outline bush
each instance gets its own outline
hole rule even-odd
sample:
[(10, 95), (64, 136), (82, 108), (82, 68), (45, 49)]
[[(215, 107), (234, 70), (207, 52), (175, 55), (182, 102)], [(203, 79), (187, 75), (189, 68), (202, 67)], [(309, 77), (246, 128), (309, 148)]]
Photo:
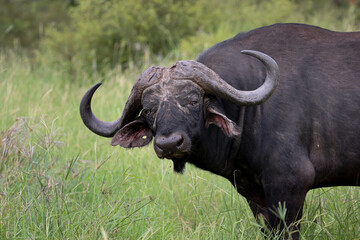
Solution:
[[(353, 31), (358, 30), (360, 15), (359, 0), (314, 0), (271, 0), (267, 1), (237, 0), (139, 0), (135, 1), (119, 0), (93, 0), (89, 1), (81, 0), (55, 0), (50, 2), (46, 0), (0, 0), (0, 46), (4, 49), (20, 45), (28, 49), (36, 49), (32, 53), (37, 57), (34, 66), (54, 67), (68, 74), (73, 80), (83, 78), (77, 74), (84, 71), (90, 76), (107, 73), (109, 69), (116, 67), (130, 67), (144, 63), (148, 66), (152, 62), (165, 57), (173, 59), (188, 58), (195, 59), (200, 52), (216, 43), (233, 36), (239, 32), (278, 22), (302, 22), (336, 30), (347, 31)], [(36, 50), (40, 40), (40, 51)]]
[(78, 7), (71, 9), (69, 13), (71, 24), (47, 30), (47, 37), (43, 43), (43, 47), (55, 51), (61, 58), (71, 62), (81, 60), (86, 67), (95, 70), (103, 69), (104, 66), (115, 66), (119, 64), (123, 65), (131, 61), (135, 62), (141, 60), (144, 53), (152, 53), (158, 55), (166, 54), (179, 43), (181, 39), (194, 35), (199, 31), (211, 32), (217, 28), (221, 12), (206, 9), (215, 8), (221, 2), (214, 0), (201, 0), (197, 1), (187, 0), (152, 0), (130, 1), (126, 0), (114, 1), (94, 0), (90, 1), (81, 1)]
[(67, 4), (62, 0), (53, 0), (50, 5), (48, 0), (0, 0), (0, 46), (7, 48), (15, 48), (19, 47), (32, 48), (37, 47), (39, 41), (43, 34), (43, 30), (46, 26), (51, 25), (57, 22), (66, 22), (67, 18), (66, 8)]

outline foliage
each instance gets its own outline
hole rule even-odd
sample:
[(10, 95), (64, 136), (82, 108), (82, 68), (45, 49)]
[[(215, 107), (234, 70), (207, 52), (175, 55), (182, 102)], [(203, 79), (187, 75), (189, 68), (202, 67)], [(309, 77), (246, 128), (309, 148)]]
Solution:
[(164, 54), (177, 45), (181, 39), (191, 35), (195, 35), (198, 30), (208, 31), (215, 30), (218, 23), (219, 11), (207, 11), (211, 7), (216, 7), (219, 2), (204, 0), (197, 1), (187, 0), (180, 1), (172, 0), (152, 0), (130, 1), (126, 0), (114, 1), (92, 0), (94, 1), (81, 1), (78, 7), (72, 9), (69, 13), (72, 24), (62, 26), (48, 30), (44, 45), (59, 54), (61, 58), (70, 61), (82, 61), (90, 68), (96, 70), (108, 65), (113, 66), (139, 60), (148, 52), (156, 54)]
[(20, 47), (33, 48), (37, 46), (40, 39), (43, 35), (46, 27), (58, 22), (66, 22), (67, 18), (66, 7), (68, 6), (64, 0), (52, 0), (50, 5), (48, 0), (0, 0), (0, 46), (8, 48), (16, 48)]
[[(232, 0), (190, 1), (160, 0), (144, 1), (107, 1), (95, 0), (91, 1), (81, 1), (78, 7), (70, 9), (69, 15), (71, 24), (64, 24), (56, 28), (48, 29), (42, 45), (45, 50), (54, 52), (56, 61), (72, 71), (74, 63), (82, 62), (81, 69), (104, 72), (117, 65), (128, 66), (134, 63), (147, 63), (157, 55), (167, 55), (180, 47), (181, 56), (196, 58), (200, 52), (212, 45), (242, 31), (247, 31), (254, 28), (279, 22), (305, 22), (333, 29), (344, 29), (345, 24), (351, 22), (348, 26), (357, 26), (360, 19), (360, 10), (354, 5), (340, 4), (336, 2), (307, 0), (301, 2), (289, 0), (254, 1), (246, 0), (240, 1)], [(358, 30), (345, 27), (347, 31)]]
[(135, 65), (139, 66), (144, 63), (148, 65), (156, 59), (169, 56), (176, 57), (196, 58), (201, 51), (218, 42), (233, 36), (239, 32), (278, 22), (302, 22), (317, 25), (336, 30), (354, 31), (359, 29), (360, 11), (358, 0), (321, 0), (317, 1), (311, 0), (300, 1), (296, 0), (272, 0), (268, 1), (234, 0), (200, 0), (196, 1), (186, 0), (141, 0), (137, 1), (117, 0), (93, 0), (89, 1), (81, 0), (55, 0), (50, 2), (46, 0), (0, 0), (0, 46), (7, 49), (21, 46), (28, 50), (32, 49), (32, 54), (39, 63), (46, 62), (47, 67), (51, 64), (68, 72), (73, 80), (83, 70), (91, 74), (103, 74), (115, 67), (127, 67)]

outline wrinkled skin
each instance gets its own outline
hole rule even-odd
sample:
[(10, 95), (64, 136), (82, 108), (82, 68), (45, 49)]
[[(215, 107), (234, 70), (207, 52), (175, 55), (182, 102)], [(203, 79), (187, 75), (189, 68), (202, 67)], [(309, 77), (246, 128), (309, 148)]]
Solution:
[[(173, 160), (175, 171), (180, 173), (184, 170), (186, 162), (190, 162), (194, 152), (197, 152), (199, 141), (204, 141), (204, 135), (211, 124), (218, 126), (229, 137), (240, 135), (241, 131), (238, 126), (221, 112), (220, 108), (216, 108), (216, 100), (211, 104), (211, 96), (204, 96), (204, 91), (196, 84), (188, 80), (176, 81), (170, 79), (154, 85), (148, 88), (143, 92), (142, 99), (143, 110), (139, 117), (136, 121), (136, 125), (130, 125), (130, 131), (128, 125), (117, 132), (112, 141), (112, 145), (120, 145), (127, 147), (128, 142), (134, 142), (134, 136), (139, 133), (139, 126), (142, 125), (141, 129), (146, 128), (143, 132), (151, 132), (152, 136), (148, 136), (145, 145), (150, 142), (150, 138), (155, 135), (154, 144), (154, 150), (159, 158), (167, 158)], [(125, 131), (129, 135), (128, 138), (123, 138), (122, 141), (115, 141), (119, 135), (123, 136)], [(141, 133), (138, 138), (143, 139)], [(170, 143), (167, 139), (173, 139)]]
[(311, 189), (322, 187), (346, 185), (359, 186), (360, 176), (360, 33), (340, 33), (300, 24), (278, 24), (240, 34), (216, 45), (203, 53), (197, 60), (216, 72), (225, 81), (236, 88), (250, 91), (261, 85), (266, 74), (264, 65), (256, 59), (239, 53), (244, 49), (253, 49), (265, 53), (275, 59), (280, 69), (279, 85), (275, 92), (266, 102), (252, 106), (246, 105), (236, 105), (219, 97), (206, 94), (201, 87), (189, 80), (176, 80), (168, 79), (157, 81), (143, 92), (141, 101), (142, 109), (140, 116), (118, 130), (111, 143), (125, 147), (140, 147), (150, 143), (153, 136), (155, 153), (161, 158), (167, 158), (173, 160), (175, 172), (183, 172), (186, 163), (191, 163), (198, 167), (227, 178), (248, 201), (251, 209), (256, 217), (263, 217), (270, 229), (282, 228), (280, 221), (272, 212), (280, 204), (286, 204), (287, 211), (286, 222), (294, 232), (291, 236), (294, 240), (299, 238), (299, 224), (292, 225), (301, 218), (306, 193)]
[[(144, 110), (142, 115), (144, 116), (148, 125), (155, 134), (154, 147), (155, 151), (159, 158), (165, 158), (174, 159), (175, 171), (181, 172), (185, 166), (185, 160), (191, 151), (198, 139), (200, 128), (199, 123), (203, 120), (201, 112), (203, 103), (202, 101), (204, 92), (199, 86), (190, 81), (175, 81), (171, 84), (166, 82), (152, 86), (143, 93), (142, 101)], [(177, 138), (173, 140), (178, 143), (173, 146), (166, 141), (167, 138)], [(180, 92), (176, 89), (184, 89)], [(178, 135), (173, 133), (179, 133)]]

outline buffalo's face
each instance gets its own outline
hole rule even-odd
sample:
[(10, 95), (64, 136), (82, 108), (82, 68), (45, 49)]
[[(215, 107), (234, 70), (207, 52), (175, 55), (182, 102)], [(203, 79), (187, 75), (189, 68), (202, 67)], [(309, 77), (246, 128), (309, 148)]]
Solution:
[(240, 131), (234, 123), (221, 113), (220, 109), (216, 107), (214, 98), (211, 105), (210, 102), (211, 97), (207, 96), (204, 99), (204, 90), (192, 81), (186, 80), (177, 81), (172, 79), (155, 84), (148, 88), (143, 92), (141, 101), (142, 105), (142, 110), (139, 117), (122, 128), (115, 134), (112, 141), (112, 145), (119, 145), (125, 147), (138, 147), (146, 145), (150, 142), (152, 137), (154, 137), (153, 143), (155, 152), (159, 158), (165, 158), (173, 160), (175, 172), (182, 172), (188, 157), (193, 150), (196, 149), (201, 137), (205, 134), (204, 130), (211, 124), (215, 124), (223, 130), (225, 134), (232, 136), (240, 134)]
[(80, 104), (80, 114), (85, 125), (96, 134), (106, 137), (112, 137), (111, 145), (119, 145), (126, 148), (141, 147), (149, 144), (154, 136), (154, 148), (158, 157), (171, 159), (174, 163), (174, 170), (178, 172), (182, 171), (189, 156), (195, 153), (202, 141), (206, 141), (209, 135), (207, 129), (212, 124), (220, 128), (223, 133), (229, 137), (241, 135), (241, 131), (235, 123), (226, 117), (221, 104), (217, 101), (217, 97), (230, 101), (238, 105), (257, 105), (267, 100), (275, 90), (279, 72), (276, 62), (265, 54), (254, 51), (242, 51), (247, 54), (255, 57), (265, 64), (267, 72), (266, 80), (258, 89), (251, 91), (243, 91), (236, 89), (225, 81), (215, 72), (199, 62), (193, 61), (179, 61), (169, 68), (157, 67), (152, 67), (143, 72), (134, 85), (123, 111), (122, 115), (118, 120), (111, 122), (104, 122), (95, 117), (91, 109), (91, 100), (94, 93), (101, 83), (96, 84), (86, 92)]
[(199, 134), (202, 122), (203, 90), (197, 85), (190, 81), (172, 81), (170, 85), (164, 82), (155, 85), (147, 89), (143, 94), (142, 101), (143, 109), (142, 114), (155, 137), (154, 142), (154, 149), (159, 158), (167, 158), (171, 159), (182, 158), (188, 154), (191, 150), (192, 142), (196, 139)]
[(155, 151), (158, 157), (172, 159), (174, 163), (174, 171), (181, 172), (184, 168), (186, 160), (198, 138), (203, 124), (203, 111), (202, 111), (204, 91), (197, 85), (190, 81), (172, 81), (159, 83), (149, 88), (143, 93), (142, 102), (143, 108), (142, 115), (155, 137), (153, 142)]

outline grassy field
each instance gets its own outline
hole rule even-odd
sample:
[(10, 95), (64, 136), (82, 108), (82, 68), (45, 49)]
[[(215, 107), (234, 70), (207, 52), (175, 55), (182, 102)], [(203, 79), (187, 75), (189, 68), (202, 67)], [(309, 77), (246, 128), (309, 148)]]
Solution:
[[(260, 5), (243, 5), (238, 1), (228, 1), (228, 11), (229, 21), (213, 33), (199, 32), (196, 36), (181, 40), (181, 44), (167, 57), (144, 56), (144, 65), (140, 66), (133, 64), (126, 70), (116, 69), (108, 71), (105, 76), (84, 71), (76, 66), (55, 65), (52, 57), (45, 55), (38, 58), (36, 64), (30, 57), (22, 57), (16, 51), (0, 52), (0, 176), (0, 239), (263, 239), (259, 224), (255, 220), (244, 198), (240, 196), (227, 180), (188, 165), (183, 175), (173, 173), (171, 161), (157, 159), (151, 144), (143, 149), (128, 150), (110, 146), (110, 140), (99, 137), (89, 131), (81, 121), (78, 108), (82, 96), (91, 85), (100, 81), (104, 83), (94, 96), (93, 110), (99, 118), (109, 121), (119, 118), (132, 86), (139, 74), (153, 63), (168, 66), (175, 60), (196, 58), (199, 52), (217, 42), (232, 36), (237, 32), (276, 22), (304, 22), (341, 31), (351, 31), (360, 30), (357, 20), (358, 8), (350, 7), (344, 17), (332, 6), (325, 5), (317, 10), (304, 5), (300, 12), (290, 0), (266, 1)], [(312, 190), (307, 196), (301, 230), (301, 239), (360, 239), (360, 188), (350, 187), (337, 187)]]
[[(219, 177), (188, 165), (184, 175), (173, 174), (171, 161), (157, 159), (151, 146), (142, 149), (128, 150), (110, 146), (110, 140), (96, 136), (86, 129), (79, 116), (78, 107), (82, 95), (92, 83), (104, 80), (102, 76), (83, 80), (89, 84), (79, 84), (68, 82), (69, 75), (57, 68), (34, 68), (29, 60), (9, 54), (2, 54), (0, 60), (0, 100), (2, 104), (0, 109), (1, 149), (0, 182), (0, 239), (262, 239), (262, 234), (244, 198), (238, 195), (230, 183)], [(311, 191), (307, 196), (301, 232), (302, 239), (360, 239), (360, 189), (351, 187), (337, 187)], [(142, 69), (133, 68), (126, 71), (111, 71), (105, 78), (104, 84), (96, 94), (93, 109), (100, 119), (113, 120), (119, 117), (133, 82), (138, 76)]]

